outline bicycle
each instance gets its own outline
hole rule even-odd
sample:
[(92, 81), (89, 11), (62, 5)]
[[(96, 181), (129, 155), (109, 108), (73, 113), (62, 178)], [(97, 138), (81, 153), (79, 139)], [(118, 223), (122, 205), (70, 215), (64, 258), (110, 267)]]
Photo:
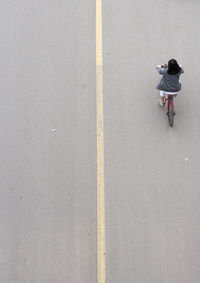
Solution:
[(167, 100), (167, 111), (166, 115), (167, 114), (170, 127), (172, 127), (174, 123), (174, 117), (176, 114), (174, 110), (174, 105), (173, 96), (177, 96), (175, 95), (171, 95), (169, 93), (166, 99), (165, 97), (164, 104)]
[[(167, 100), (167, 111), (166, 115), (167, 114), (170, 127), (173, 127), (174, 121), (174, 117), (176, 114), (174, 110), (174, 104), (173, 97), (176, 96), (177, 96), (177, 94), (173, 95), (169, 94), (168, 93), (167, 98), (164, 99), (164, 104), (165, 104)], [(167, 64), (163, 65), (161, 65), (161, 68), (167, 68)]]

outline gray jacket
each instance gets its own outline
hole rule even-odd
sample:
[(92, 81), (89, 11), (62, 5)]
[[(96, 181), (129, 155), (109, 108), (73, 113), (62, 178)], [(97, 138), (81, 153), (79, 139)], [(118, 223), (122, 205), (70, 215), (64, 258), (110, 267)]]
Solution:
[(159, 74), (163, 75), (163, 76), (161, 80), (157, 86), (157, 89), (162, 91), (171, 92), (177, 92), (181, 90), (181, 84), (179, 80), (181, 74), (184, 73), (184, 69), (182, 67), (181, 70), (178, 74), (174, 75), (169, 75), (167, 72), (168, 68), (158, 68), (158, 70)]

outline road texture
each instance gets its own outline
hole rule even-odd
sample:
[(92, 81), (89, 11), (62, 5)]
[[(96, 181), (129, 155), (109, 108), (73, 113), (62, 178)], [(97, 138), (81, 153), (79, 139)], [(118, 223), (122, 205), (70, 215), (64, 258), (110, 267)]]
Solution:
[[(200, 87), (198, 83), (198, 73), (200, 42), (199, 26), (200, 22), (198, 15), (200, 11), (200, 1), (167, 1), (163, 0), (137, 1), (114, 1), (109, 0), (104, 2), (103, 8), (104, 30), (104, 91), (105, 135), (105, 184), (106, 198), (107, 282), (118, 283), (124, 282), (145, 283), (198, 283), (200, 275), (200, 195), (199, 187), (200, 131), (199, 123), (200, 119)], [(157, 106), (158, 92), (155, 88), (160, 78), (155, 69), (155, 65), (164, 63), (171, 58), (175, 58), (185, 67), (185, 73), (182, 77), (183, 89), (180, 95), (175, 100), (176, 115), (174, 128), (169, 127), (165, 111)]]
[[(0, 63), (0, 91), (1, 95), (0, 112), (0, 230), (0, 283), (97, 283), (97, 257), (96, 132), (95, 1), (89, 0), (34, 0), (0, 1)], [(119, 1), (103, 0), (103, 43), (105, 170), (106, 230), (106, 283), (132, 282), (137, 283), (199, 283), (200, 271), (200, 196), (199, 187), (200, 131), (200, 87), (198, 80), (200, 40), (199, 25), (200, 2), (193, 0), (161, 0)], [(182, 76), (183, 90), (175, 102), (176, 114), (174, 127), (169, 129), (166, 112), (157, 105), (158, 93), (155, 88), (160, 78), (154, 65), (164, 63), (171, 58), (176, 58), (184, 67), (186, 73)]]
[(0, 84), (1, 93), (0, 114), (1, 131), (0, 162), (0, 224), (1, 228), (0, 239), (0, 283), (65, 283), (96, 282), (96, 121), (95, 74), (95, 1), (53, 1), (33, 1), (17, 0), (13, 1), (1, 1), (0, 6), (1, 67)]

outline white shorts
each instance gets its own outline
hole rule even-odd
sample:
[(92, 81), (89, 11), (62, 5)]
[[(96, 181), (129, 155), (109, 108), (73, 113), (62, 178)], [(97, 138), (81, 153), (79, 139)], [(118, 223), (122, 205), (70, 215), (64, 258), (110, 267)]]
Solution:
[(177, 92), (170, 92), (160, 91), (160, 95), (161, 97), (165, 97), (165, 95), (176, 95), (179, 93)]

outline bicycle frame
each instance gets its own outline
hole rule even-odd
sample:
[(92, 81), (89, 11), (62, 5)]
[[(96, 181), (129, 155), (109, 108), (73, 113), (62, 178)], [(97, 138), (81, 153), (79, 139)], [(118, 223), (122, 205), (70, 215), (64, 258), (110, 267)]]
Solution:
[(169, 110), (169, 104), (171, 101), (173, 108), (173, 113), (174, 111), (174, 106), (173, 95), (168, 95), (167, 100), (167, 113)]

